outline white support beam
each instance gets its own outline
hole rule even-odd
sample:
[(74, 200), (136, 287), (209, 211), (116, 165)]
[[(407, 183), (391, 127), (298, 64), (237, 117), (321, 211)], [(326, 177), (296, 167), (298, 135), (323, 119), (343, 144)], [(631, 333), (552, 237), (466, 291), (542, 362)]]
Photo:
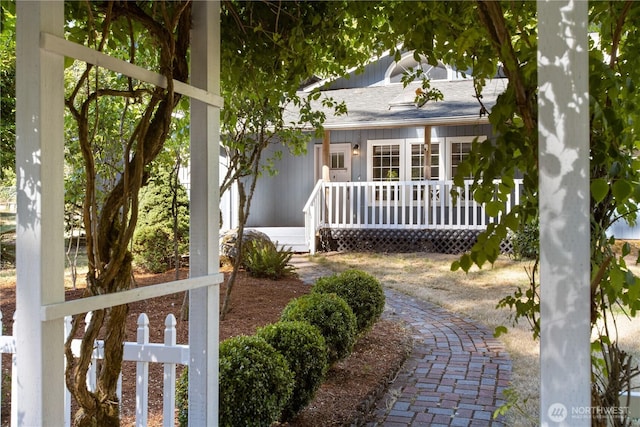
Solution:
[[(219, 108), (192, 99), (191, 108), (191, 156), (190, 215), (191, 219), (190, 242), (190, 273), (192, 277), (210, 275), (218, 272), (219, 198), (219, 133), (220, 129)], [(190, 291), (189, 343), (190, 347), (189, 385), (189, 426), (218, 426), (218, 352), (219, 328), (219, 287), (211, 286)], [(220, 95), (220, 76), (220, 2), (193, 2), (193, 23), (191, 49), (191, 82), (193, 86)]]
[(44, 31), (59, 36), (63, 36), (64, 20), (64, 5), (62, 1), (45, 2), (17, 1), (17, 35), (16, 104), (17, 242), (16, 249), (17, 281), (16, 340), (18, 365), (17, 370), (17, 405), (12, 414), (12, 424), (24, 426), (61, 426), (64, 422), (64, 331), (63, 318), (44, 322), (37, 313), (42, 305), (64, 301), (64, 194), (63, 171), (64, 57), (40, 49), (40, 33)]
[[(167, 80), (165, 76), (95, 50), (87, 47), (47, 33), (41, 33), (41, 47), (46, 50), (83, 61), (154, 85), (163, 88), (167, 88)], [(220, 96), (192, 86), (174, 79), (174, 91), (194, 99), (197, 99), (204, 102), (221, 108), (223, 104), (222, 98)]]
[(591, 372), (590, 349), (590, 308), (589, 133), (587, 1), (538, 1), (539, 159), (540, 168), (539, 183), (541, 276), (541, 347), (540, 351), (541, 381), (540, 417), (542, 426), (590, 426), (591, 420), (583, 415), (590, 407), (590, 380)]
[(43, 321), (63, 318), (67, 316), (79, 314), (115, 306), (163, 296), (198, 288), (220, 284), (224, 278), (222, 274), (212, 274), (212, 275), (193, 277), (185, 279), (148, 286), (140, 287), (114, 293), (105, 294), (57, 303), (43, 305), (41, 308), (41, 317)]

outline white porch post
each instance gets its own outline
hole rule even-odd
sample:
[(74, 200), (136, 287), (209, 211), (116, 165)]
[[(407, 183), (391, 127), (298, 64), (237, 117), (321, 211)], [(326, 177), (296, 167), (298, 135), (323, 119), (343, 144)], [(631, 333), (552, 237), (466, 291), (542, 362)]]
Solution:
[(13, 423), (22, 426), (61, 426), (64, 421), (64, 361), (63, 356), (64, 332), (63, 319), (41, 322), (40, 307), (46, 304), (64, 301), (64, 245), (63, 122), (64, 105), (63, 70), (63, 57), (40, 49), (40, 32), (63, 36), (64, 15), (63, 2), (37, 2), (17, 1), (17, 64), (16, 75), (17, 115), (16, 166), (17, 180), (17, 239), (16, 254), (17, 276), (17, 322), (16, 326), (17, 346), (17, 409), (13, 413)]
[[(196, 100), (191, 101), (191, 164), (190, 209), (191, 220), (190, 239), (190, 275), (194, 277), (217, 273), (219, 264), (218, 256), (219, 212), (219, 132), (220, 128), (219, 109)], [(189, 386), (189, 426), (218, 426), (218, 352), (219, 326), (219, 289), (216, 285), (190, 291), (189, 341), (190, 351)], [(220, 69), (220, 2), (193, 2), (193, 22), (191, 56), (191, 84), (216, 94), (220, 93), (219, 77)]]
[(538, 1), (539, 155), (540, 172), (539, 179), (541, 278), (541, 414), (541, 426), (587, 426), (591, 424), (590, 419), (571, 415), (590, 407), (590, 300), (589, 135), (587, 1)]

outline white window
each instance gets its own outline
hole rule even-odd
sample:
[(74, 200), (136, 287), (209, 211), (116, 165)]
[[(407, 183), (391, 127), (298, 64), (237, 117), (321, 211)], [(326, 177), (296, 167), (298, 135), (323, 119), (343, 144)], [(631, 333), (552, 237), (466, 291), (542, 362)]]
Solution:
[[(418, 181), (427, 179), (444, 181), (453, 179), (460, 164), (468, 157), (474, 141), (478, 137), (472, 136), (446, 137), (432, 138), (430, 157), (430, 176), (427, 178), (425, 160), (427, 151), (423, 139), (368, 140), (367, 179), (371, 181)], [(480, 136), (478, 141), (486, 140), (486, 136)], [(414, 200), (419, 196), (413, 193)], [(379, 195), (375, 195), (377, 200)]]
[[(486, 136), (465, 136), (461, 137), (450, 137), (446, 138), (448, 153), (448, 157), (450, 160), (448, 167), (448, 174), (446, 179), (453, 179), (458, 171), (458, 166), (467, 159), (472, 148), (474, 141), (481, 142), (487, 140)], [(468, 180), (473, 176), (467, 176)]]
[(449, 179), (453, 179), (456, 175), (460, 164), (468, 158), (475, 137), (451, 137), (447, 138), (449, 146), (451, 163), (450, 164)]
[(332, 152), (331, 155), (331, 163), (330, 168), (333, 169), (345, 169), (345, 153), (343, 152)]
[(372, 146), (370, 151), (371, 155), (371, 180), (376, 181), (395, 181), (404, 180), (404, 168), (401, 168), (401, 161), (404, 149), (402, 142), (375, 142)]

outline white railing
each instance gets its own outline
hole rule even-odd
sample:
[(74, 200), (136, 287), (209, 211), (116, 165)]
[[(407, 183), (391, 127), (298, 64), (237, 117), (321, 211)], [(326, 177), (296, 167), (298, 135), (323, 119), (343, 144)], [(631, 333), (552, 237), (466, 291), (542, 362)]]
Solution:
[[(137, 342), (124, 342), (124, 361), (131, 361), (136, 362), (136, 427), (142, 427), (147, 425), (148, 417), (148, 391), (149, 363), (160, 363), (164, 364), (163, 381), (163, 427), (174, 426), (176, 382), (176, 364), (188, 365), (189, 359), (189, 346), (176, 344), (176, 317), (171, 313), (165, 319), (164, 343), (149, 343), (149, 320), (147, 315), (143, 313), (138, 318)], [(17, 414), (16, 389), (17, 385), (15, 371), (19, 362), (16, 356), (15, 336), (0, 336), (0, 353), (12, 354), (11, 392), (11, 426), (18, 426)], [(93, 356), (93, 362), (87, 376), (87, 383), (90, 390), (94, 390), (96, 382), (96, 361), (104, 358), (104, 347), (102, 341), (96, 341)], [(71, 396), (67, 389), (65, 401), (65, 426), (71, 426)], [(72, 344), (72, 350), (78, 355), (81, 340), (75, 339)], [(121, 399), (121, 385), (122, 377), (120, 377), (118, 392)], [(67, 318), (67, 330), (70, 330), (70, 318)], [(0, 311), (0, 329), (2, 329), (2, 315)], [(2, 370), (2, 361), (0, 357), (0, 373)], [(3, 382), (0, 382), (0, 396), (2, 396), (1, 389)], [(13, 327), (15, 329), (15, 321)]]
[[(335, 182), (326, 182), (318, 181), (303, 210), (305, 217), (305, 238), (311, 253), (315, 253), (315, 236), (322, 228), (337, 229), (391, 228), (404, 229), (484, 229), (490, 223), (500, 219), (487, 215), (486, 206), (477, 202), (473, 198), (471, 189), (472, 181), (465, 181), (463, 188), (454, 186), (453, 181), (424, 180), (420, 181)], [(515, 187), (509, 198), (501, 205), (504, 209), (503, 213), (509, 212), (512, 207), (519, 204), (522, 187), (522, 180), (515, 180)], [(452, 189), (458, 193), (456, 197), (452, 197)]]

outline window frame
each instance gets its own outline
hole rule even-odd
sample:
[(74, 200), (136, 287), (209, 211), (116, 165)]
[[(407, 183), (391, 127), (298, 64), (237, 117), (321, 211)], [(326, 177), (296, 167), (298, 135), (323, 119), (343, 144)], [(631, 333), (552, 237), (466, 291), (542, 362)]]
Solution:
[[(447, 151), (446, 158), (448, 161), (446, 167), (446, 180), (454, 180), (453, 165), (453, 144), (458, 143), (469, 143), (471, 149), (474, 142), (476, 141), (479, 143), (483, 142), (489, 138), (485, 135), (476, 135), (472, 136), (454, 136), (445, 138), (446, 142)], [(470, 151), (465, 153), (462, 158), (463, 162), (468, 156)], [(471, 177), (467, 177), (466, 179), (471, 179)]]
[[(423, 164), (422, 179), (411, 179), (413, 153), (412, 146), (417, 145), (424, 146), (424, 138), (398, 138), (396, 139), (379, 139), (367, 141), (367, 157), (366, 161), (367, 177), (367, 181), (374, 182), (385, 182), (385, 179), (374, 179), (374, 155), (375, 147), (384, 146), (398, 146), (399, 168), (398, 178), (393, 180), (394, 182), (423, 181), (427, 180), (424, 176), (424, 162)], [(453, 145), (457, 143), (466, 143), (473, 144), (474, 141), (482, 142), (488, 139), (487, 135), (469, 135), (463, 136), (435, 137), (431, 139), (431, 152), (434, 146), (438, 146), (438, 151), (437, 155), (438, 163), (437, 168), (438, 176), (431, 176), (430, 181), (453, 181)], [(462, 157), (463, 161), (468, 154), (466, 151)], [(379, 200), (377, 194), (374, 200)], [(423, 149), (423, 156), (427, 151)]]

